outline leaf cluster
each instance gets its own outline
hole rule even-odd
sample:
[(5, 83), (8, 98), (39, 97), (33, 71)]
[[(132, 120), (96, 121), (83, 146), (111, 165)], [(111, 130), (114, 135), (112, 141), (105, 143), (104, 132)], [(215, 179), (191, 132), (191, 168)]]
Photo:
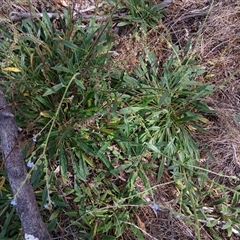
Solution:
[[(196, 143), (191, 136), (192, 131), (204, 131), (202, 124), (208, 121), (203, 114), (212, 112), (203, 99), (214, 91), (214, 86), (206, 83), (202, 83), (196, 80), (205, 73), (205, 69), (197, 63), (190, 51), (190, 42), (183, 51), (171, 45), (172, 53), (163, 66), (159, 65), (158, 60), (153, 52), (146, 52), (147, 59), (139, 58), (140, 66), (130, 75), (124, 71), (117, 71), (112, 65), (109, 52), (113, 45), (111, 20), (102, 25), (92, 19), (86, 28), (81, 27), (82, 22), (73, 23), (70, 12), (66, 10), (64, 17), (59, 19), (59, 28), (54, 28), (47, 14), (43, 13), (43, 18), (35, 20), (27, 19), (13, 28), (8, 24), (0, 26), (4, 41), (0, 42), (1, 84), (13, 106), (18, 124), (23, 130), (21, 137), (23, 152), (26, 162), (35, 163), (28, 173), (35, 191), (37, 200), (51, 232), (57, 235), (72, 234), (70, 237), (90, 239), (114, 239), (122, 237), (126, 231), (131, 231), (139, 240), (144, 238), (143, 230), (134, 223), (136, 209), (140, 206), (148, 204), (145, 200), (146, 194), (154, 200), (154, 192), (148, 177), (149, 173), (155, 174), (157, 181), (161, 180), (164, 172), (170, 172), (180, 194), (174, 203), (187, 217), (183, 219), (190, 224), (194, 222), (196, 230), (200, 232), (200, 221), (207, 221), (207, 226), (213, 228), (216, 224), (216, 216), (206, 214), (202, 209), (204, 202), (210, 195), (210, 191), (204, 190), (209, 181), (207, 165), (203, 170), (199, 166), (200, 154)], [(11, 197), (10, 189), (3, 172), (1, 183), (0, 221), (2, 226), (1, 239), (8, 237), (18, 238), (20, 226), (13, 207), (9, 205)], [(147, 6), (144, 1), (131, 1), (125, 3), (129, 10), (129, 15), (125, 17), (126, 22), (134, 22), (151, 26), (162, 17), (162, 5), (153, 6), (151, 0)], [(240, 195), (235, 190), (231, 208), (226, 205), (226, 197), (222, 202), (222, 218), (226, 223), (223, 229), (227, 229), (230, 234), (238, 223), (236, 206)], [(216, 185), (212, 182), (211, 189)]]

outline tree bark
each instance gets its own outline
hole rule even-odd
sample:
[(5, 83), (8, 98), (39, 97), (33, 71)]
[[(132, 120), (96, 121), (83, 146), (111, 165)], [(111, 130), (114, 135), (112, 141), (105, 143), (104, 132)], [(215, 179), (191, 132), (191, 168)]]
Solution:
[(3, 158), (5, 168), (9, 181), (14, 197), (16, 204), (16, 209), (20, 219), (23, 228), (25, 239), (40, 240), (50, 240), (51, 238), (45, 225), (41, 217), (37, 203), (35, 198), (34, 191), (27, 176), (27, 171), (24, 159), (22, 153), (20, 144), (18, 138), (18, 129), (14, 117), (1, 89), (0, 90), (0, 135)]

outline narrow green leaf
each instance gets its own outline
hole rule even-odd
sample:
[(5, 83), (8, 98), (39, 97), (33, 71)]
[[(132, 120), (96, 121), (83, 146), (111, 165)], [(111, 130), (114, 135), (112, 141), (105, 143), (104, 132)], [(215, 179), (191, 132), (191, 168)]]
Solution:
[(90, 147), (83, 141), (79, 139), (78, 140), (78, 145), (84, 152), (93, 156), (95, 156), (96, 155)]
[(158, 4), (155, 6), (151, 8), (151, 12), (153, 12), (157, 13), (160, 9), (164, 9), (164, 5), (165, 6), (163, 3), (159, 3), (161, 4)]
[(240, 197), (240, 193), (238, 192), (234, 192), (233, 198), (232, 199), (231, 206), (233, 207), (237, 206), (235, 205), (238, 204)]
[(144, 184), (145, 188), (151, 192), (152, 195), (151, 186), (149, 182), (148, 177), (147, 177), (145, 172), (141, 169), (138, 171), (139, 178), (140, 177)]
[(68, 162), (64, 149), (63, 151), (63, 147), (62, 149), (61, 147), (59, 155), (60, 165), (61, 174), (63, 182), (66, 183), (67, 181), (67, 168)]
[(141, 230), (133, 225), (130, 225), (130, 227), (132, 231), (137, 237), (138, 240), (144, 240), (145, 239)]
[(168, 92), (164, 92), (159, 101), (158, 106), (159, 107), (163, 106), (162, 105), (169, 96), (169, 93)]
[(46, 202), (48, 197), (48, 190), (46, 186), (45, 186), (43, 191), (42, 194), (42, 204), (43, 206)]
[(100, 158), (101, 160), (105, 165), (108, 169), (109, 170), (110, 170), (114, 169), (111, 163), (108, 158), (107, 158), (105, 154), (106, 150), (110, 145), (110, 142), (106, 142), (99, 150), (96, 155), (96, 158)]
[(210, 231), (212, 237), (213, 235), (213, 239), (216, 240), (223, 240), (222, 237), (221, 238), (211, 226), (209, 229)]
[(78, 158), (79, 159), (73, 158), (73, 155), (71, 155), (72, 157), (72, 161), (73, 167), (75, 174), (75, 176), (83, 181), (86, 181), (86, 178), (88, 174), (88, 169), (86, 163), (83, 158), (81, 152), (77, 151), (75, 151), (75, 153)]
[(47, 227), (48, 231), (50, 231), (54, 229), (55, 227), (56, 229), (57, 223), (58, 220), (56, 218), (54, 219), (49, 223)]
[(79, 216), (78, 212), (76, 211), (69, 211), (65, 213), (67, 216), (75, 217)]
[(42, 96), (37, 95), (36, 98), (40, 103), (44, 105), (44, 106), (49, 108), (52, 109), (52, 104), (47, 100), (45, 100), (47, 99), (42, 97)]
[(94, 168), (95, 166), (94, 162), (93, 161), (93, 160), (88, 157), (83, 153), (82, 152), (82, 156), (83, 160), (87, 162), (90, 166)]
[(158, 183), (160, 181), (164, 171), (165, 162), (164, 159), (162, 159), (158, 170), (157, 179)]
[(98, 154), (98, 158), (102, 161), (109, 171), (110, 171), (114, 168), (113, 167), (111, 163), (107, 157), (106, 156), (102, 154)]
[(158, 149), (160, 148), (158, 148), (153, 144), (149, 143), (145, 143), (149, 149), (156, 153), (161, 154), (161, 151)]
[(199, 116), (197, 115), (193, 116), (189, 116), (181, 118), (176, 120), (175, 122), (180, 123), (191, 121), (195, 121), (198, 120)]
[[(45, 23), (43, 27), (44, 31), (46, 37), (52, 34), (53, 32), (52, 24), (50, 19), (49, 16), (46, 11), (43, 11), (43, 15), (42, 19), (43, 23)], [(49, 32), (46, 32), (47, 31)]]
[(7, 232), (10, 222), (14, 219), (12, 219), (13, 216), (13, 212), (14, 214), (15, 210), (16, 209), (12, 208), (11, 212), (7, 214), (6, 218), (4, 219), (4, 223), (1, 230), (2, 230), (1, 235), (3, 238)]
[(210, 206), (218, 205), (223, 203), (226, 202), (227, 198), (225, 197), (221, 198), (220, 198), (210, 204)]
[(116, 25), (119, 27), (121, 27), (125, 26), (130, 25), (130, 22), (121, 22)]
[(57, 92), (58, 91), (65, 86), (61, 83), (59, 84), (58, 84), (54, 86), (53, 87), (48, 89), (43, 95), (43, 96), (47, 96)]
[(125, 163), (127, 164), (123, 164), (117, 167), (110, 171), (111, 173), (115, 175), (116, 173), (116, 175), (120, 173), (119, 172), (124, 170), (132, 166), (132, 163)]
[(74, 51), (79, 51), (80, 48), (72, 42), (71, 41), (63, 40), (60, 42), (65, 46), (73, 50)]
[(53, 67), (52, 68), (52, 69), (58, 71), (59, 72), (72, 73), (72, 70), (68, 68), (61, 65), (57, 65)]

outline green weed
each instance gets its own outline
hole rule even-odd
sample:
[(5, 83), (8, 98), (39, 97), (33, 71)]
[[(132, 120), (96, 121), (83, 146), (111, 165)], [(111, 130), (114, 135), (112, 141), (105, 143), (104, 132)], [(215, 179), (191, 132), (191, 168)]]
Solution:
[[(224, 222), (222, 229), (227, 229), (229, 237), (239, 226), (237, 204), (239, 200), (238, 188), (231, 190), (233, 197), (229, 206), (227, 194), (207, 207), (205, 201), (211, 194), (210, 190), (219, 186), (208, 178), (208, 167), (203, 168), (199, 167), (200, 154), (197, 145), (191, 135), (191, 131), (204, 131), (201, 124), (206, 122), (205, 113), (213, 113), (203, 99), (214, 91), (214, 85), (198, 82), (197, 78), (205, 73), (205, 69), (196, 62), (189, 49), (189, 44), (183, 51), (171, 45), (172, 54), (161, 67), (155, 54), (146, 50), (147, 59), (139, 58), (140, 66), (130, 75), (123, 71), (118, 73), (110, 64), (111, 60), (109, 52), (113, 44), (111, 21), (101, 25), (91, 19), (87, 28), (82, 28), (72, 22), (71, 13), (66, 10), (64, 18), (59, 20), (59, 29), (54, 28), (47, 14), (34, 21), (27, 19), (14, 27), (8, 24), (0, 25), (4, 41), (0, 41), (1, 84), (14, 110), (18, 124), (23, 130), (20, 136), (26, 163), (30, 165), (29, 174), (41, 211), (51, 233), (59, 236), (72, 235), (68, 239), (76, 238), (95, 239), (115, 239), (123, 237), (126, 231), (131, 231), (139, 240), (144, 238), (144, 230), (135, 224), (135, 212), (140, 206), (148, 204), (145, 200), (146, 195), (154, 200), (154, 188), (148, 178), (149, 173), (155, 174), (158, 181), (162, 180), (163, 172), (169, 171), (179, 193), (174, 203), (180, 211), (171, 211), (175, 216), (179, 216), (196, 229), (197, 235), (200, 240), (200, 226), (202, 222), (217, 235), (213, 228), (218, 224), (218, 218)], [(9, 203), (12, 196), (4, 171), (2, 171), (0, 208), (1, 238), (19, 239), (20, 224), (14, 209)], [(147, 6), (144, 1), (128, 1), (124, 3), (129, 9), (129, 14), (121, 24), (135, 23), (152, 27), (162, 16), (162, 5), (154, 6), (150, 1)], [(221, 205), (217, 217), (205, 210), (214, 208)], [(206, 184), (210, 184), (210, 188), (206, 190)], [(222, 193), (226, 192), (226, 188), (222, 188)]]

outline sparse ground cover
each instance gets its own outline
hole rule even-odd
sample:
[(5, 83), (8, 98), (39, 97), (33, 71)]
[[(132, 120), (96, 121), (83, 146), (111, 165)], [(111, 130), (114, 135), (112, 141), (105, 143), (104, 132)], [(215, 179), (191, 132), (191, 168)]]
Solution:
[[(98, 1), (100, 5), (92, 11), (95, 1), (80, 1), (71, 7), (82, 11), (80, 16), (73, 20), (67, 8), (68, 1), (54, 1), (50, 3), (31, 1), (3, 1), (1, 9), (1, 42), (0, 46), (1, 84), (14, 111), (18, 125), (23, 129), (20, 135), (24, 154), (41, 212), (50, 232), (55, 239), (239, 239), (240, 234), (239, 205), (239, 126), (240, 118), (239, 55), (239, 3), (235, 1), (175, 1), (163, 9), (159, 1), (127, 1)], [(22, 239), (21, 226), (14, 208), (10, 203), (12, 196), (3, 168), (1, 168), (1, 194), (0, 203), (1, 239)], [(50, 12), (60, 11), (65, 16), (51, 21), (46, 13), (41, 20), (24, 19), (13, 24), (7, 17), (10, 11), (28, 12), (30, 8), (35, 12), (40, 12), (44, 9)]]

